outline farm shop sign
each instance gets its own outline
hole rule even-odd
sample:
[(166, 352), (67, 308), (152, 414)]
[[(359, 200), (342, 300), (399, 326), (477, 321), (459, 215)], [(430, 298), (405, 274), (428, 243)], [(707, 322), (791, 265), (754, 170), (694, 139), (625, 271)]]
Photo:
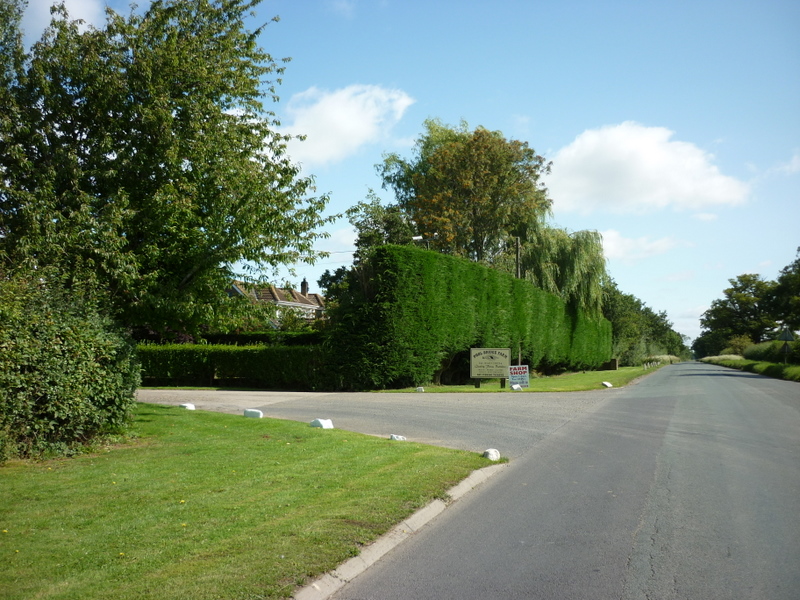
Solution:
[(498, 378), (503, 379), (507, 378), (509, 373), (508, 369), (511, 364), (511, 352), (509, 348), (471, 348), (470, 357), (470, 377), (474, 379), (487, 378), (493, 379)]

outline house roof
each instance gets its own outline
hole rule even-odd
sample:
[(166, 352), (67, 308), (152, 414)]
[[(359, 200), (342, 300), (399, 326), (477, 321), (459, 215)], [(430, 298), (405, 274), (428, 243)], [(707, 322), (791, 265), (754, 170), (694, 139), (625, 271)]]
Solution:
[(263, 286), (257, 287), (246, 284), (240, 281), (234, 281), (232, 285), (234, 292), (251, 298), (260, 302), (269, 302), (281, 305), (296, 305), (318, 309), (325, 309), (325, 299), (321, 294), (311, 293), (303, 294), (295, 289), (278, 288), (273, 285)]

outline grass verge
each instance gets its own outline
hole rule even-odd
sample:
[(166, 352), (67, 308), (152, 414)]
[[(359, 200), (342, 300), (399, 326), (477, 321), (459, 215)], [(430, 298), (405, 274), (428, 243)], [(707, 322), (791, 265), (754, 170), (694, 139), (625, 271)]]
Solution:
[(724, 357), (706, 357), (701, 361), (726, 367), (759, 374), (779, 379), (800, 382), (800, 365), (785, 365), (777, 363), (750, 360), (742, 358)]
[(6, 600), (37, 599), (181, 600), (287, 598), (308, 579), (334, 568), (421, 506), (438, 497), (472, 471), (491, 463), (477, 454), (406, 442), (396, 442), (339, 430), (323, 430), (287, 420), (258, 419), (140, 403), (134, 420), (135, 443), (107, 448), (98, 454), (43, 462), (10, 462), (0, 468), (0, 596)]
[[(530, 377), (530, 386), (523, 391), (529, 392), (560, 392), (583, 391), (603, 388), (602, 382), (609, 382), (615, 387), (621, 387), (642, 376), (650, 373), (660, 368), (663, 364), (644, 369), (640, 367), (623, 367), (614, 371), (591, 371), (571, 373), (555, 376), (535, 378)], [(424, 386), (425, 392), (437, 393), (470, 392), (484, 393), (497, 392), (511, 392), (510, 387), (500, 388), (500, 380), (483, 380), (480, 388), (476, 388), (472, 385)], [(387, 393), (398, 392), (413, 392), (416, 388), (406, 388), (397, 390), (382, 390)]]

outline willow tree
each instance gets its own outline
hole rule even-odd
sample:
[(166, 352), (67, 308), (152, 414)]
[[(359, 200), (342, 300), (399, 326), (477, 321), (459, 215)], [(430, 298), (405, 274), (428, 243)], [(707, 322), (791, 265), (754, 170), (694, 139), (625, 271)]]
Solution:
[(248, 30), (246, 21), (259, 0), (158, 0), (143, 11), (122, 15), (108, 9), (105, 26), (95, 28), (72, 21), (63, 5), (56, 7), (50, 26), (25, 60), (3, 62), (14, 67), (2, 90), (15, 112), (14, 122), (4, 118), (0, 141), (0, 256), (5, 252), (8, 264), (40, 270), (52, 265), (68, 285), (90, 281), (108, 298), (117, 316), (128, 326), (189, 331), (216, 321), (233, 305), (225, 293), (237, 264), (249, 264), (265, 271), (312, 256), (327, 197), (314, 197), (313, 180), (303, 176), (285, 154), (287, 138), (277, 131), (277, 119), (263, 104), (277, 100), (276, 89), (285, 67), (257, 45), (264, 27)]
[(577, 307), (595, 314), (600, 314), (603, 303), (603, 284), (607, 276), (601, 236), (598, 232), (586, 230), (572, 232), (558, 228), (544, 227), (533, 231), (533, 235), (521, 245), (520, 268), (522, 276), (542, 289), (561, 296), (570, 306)]

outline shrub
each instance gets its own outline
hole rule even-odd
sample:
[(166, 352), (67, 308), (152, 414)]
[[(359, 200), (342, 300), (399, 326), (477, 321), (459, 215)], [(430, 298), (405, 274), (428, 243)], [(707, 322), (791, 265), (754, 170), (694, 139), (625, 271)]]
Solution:
[(134, 393), (139, 381), (139, 369), (132, 342), (94, 303), (42, 280), (18, 277), (0, 279), (0, 456), (35, 456), (45, 453), (68, 454), (99, 434), (121, 430), (127, 423), (135, 401)]
[(780, 341), (769, 341), (749, 346), (744, 352), (743, 357), (750, 360), (778, 363), (783, 363), (785, 358), (788, 363), (795, 364), (800, 364), (800, 343), (796, 342), (789, 343), (790, 353), (784, 354), (783, 350), (784, 342)]

